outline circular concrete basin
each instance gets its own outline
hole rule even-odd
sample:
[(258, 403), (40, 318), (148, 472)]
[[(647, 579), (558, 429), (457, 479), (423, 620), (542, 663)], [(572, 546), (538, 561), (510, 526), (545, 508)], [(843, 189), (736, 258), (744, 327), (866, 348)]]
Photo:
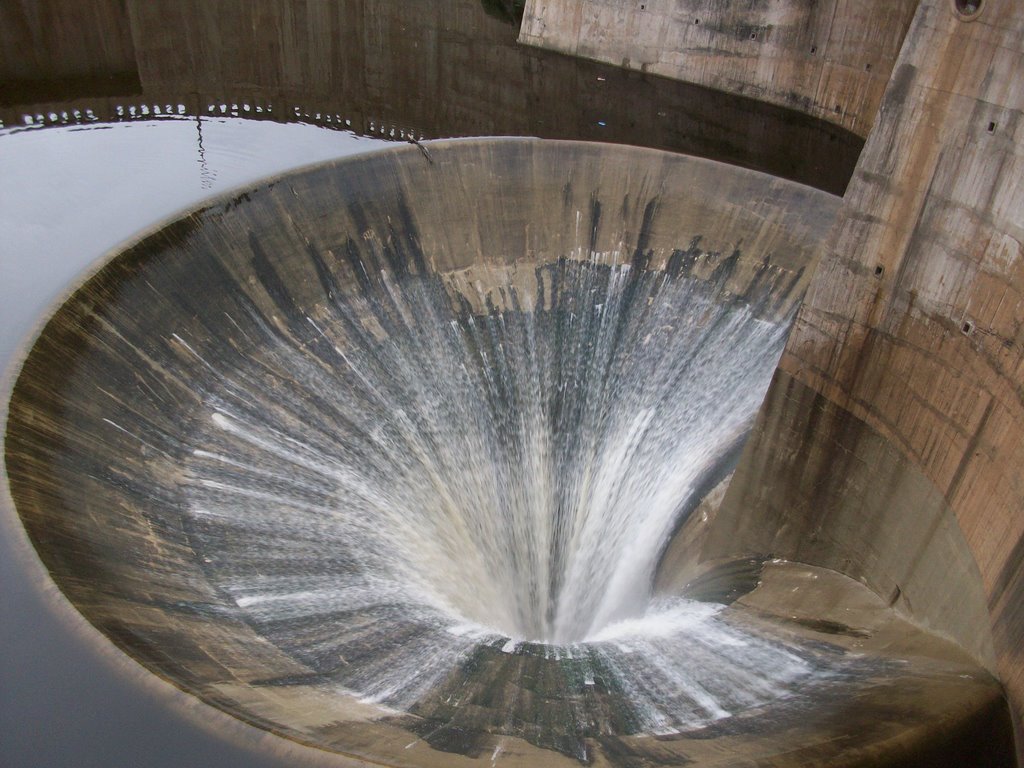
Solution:
[(176, 687), (250, 724), (330, 753), (391, 765), (600, 765), (881, 764), (879, 755), (923, 755), (965, 717), (1001, 702), (997, 685), (958, 650), (902, 622), (865, 588), (839, 575), (753, 553), (740, 561), (702, 563), (680, 546), (723, 492), (770, 379), (837, 198), (757, 173), (649, 150), (534, 140), (434, 142), (299, 170), (172, 220), (119, 252), (74, 292), (45, 326), (25, 360), (10, 403), (5, 452), (13, 500), (36, 551), (63, 594), (115, 646)]

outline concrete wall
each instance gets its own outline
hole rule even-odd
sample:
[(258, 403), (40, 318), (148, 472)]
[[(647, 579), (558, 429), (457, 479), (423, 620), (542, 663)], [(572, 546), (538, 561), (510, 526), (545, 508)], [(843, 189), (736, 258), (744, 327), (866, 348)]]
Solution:
[(76, 96), (138, 93), (140, 87), (129, 20), (124, 0), (97, 0), (87, 3), (70, 0), (5, 0), (0, 9), (0, 104), (17, 104), (31, 93), (43, 93), (48, 100)]
[(918, 0), (826, 0), (817, 3), (804, 0), (761, 0), (736, 4), (719, 0), (528, 0), (520, 37), (521, 42), (710, 87), (799, 110), (834, 123), (865, 137), (868, 133)]
[[(945, 0), (927, 0), (918, 9), (871, 134), (803, 306), (750, 443), (708, 543), (707, 556), (747, 547), (830, 565), (864, 580), (907, 615), (953, 636), (987, 663), (994, 663), (1007, 688), (1019, 727), (1024, 711), (1024, 387), (1024, 79), (1024, 7), (1013, 0), (987, 0), (977, 20), (962, 20)], [(983, 595), (963, 593), (961, 576), (977, 568)], [(953, 523), (961, 530), (972, 564), (955, 551)], [(991, 625), (994, 657), (977, 641)], [(758, 505), (759, 520), (747, 517), (747, 506)]]

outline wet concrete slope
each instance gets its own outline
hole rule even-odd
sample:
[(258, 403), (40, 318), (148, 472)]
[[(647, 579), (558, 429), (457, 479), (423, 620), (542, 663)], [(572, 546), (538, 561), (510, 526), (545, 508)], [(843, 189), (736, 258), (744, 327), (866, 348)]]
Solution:
[[(732, 467), (785, 340), (820, 240), (832, 225), (838, 201), (828, 195), (752, 172), (656, 151), (531, 140), (491, 140), (411, 146), (289, 174), (170, 222), (120, 253), (72, 295), (43, 330), (16, 381), (5, 439), (7, 473), (16, 508), (45, 567), (67, 598), (109, 641), (163, 679), (234, 717), (331, 754), (398, 765), (605, 764), (940, 765), (971, 751), (995, 765), (1006, 755), (1005, 711), (999, 685), (969, 654), (908, 624), (863, 586), (836, 573), (776, 560), (711, 563), (691, 586), (655, 594), (649, 590), (665, 536)], [(294, 761), (326, 760), (325, 752), (283, 747)]]

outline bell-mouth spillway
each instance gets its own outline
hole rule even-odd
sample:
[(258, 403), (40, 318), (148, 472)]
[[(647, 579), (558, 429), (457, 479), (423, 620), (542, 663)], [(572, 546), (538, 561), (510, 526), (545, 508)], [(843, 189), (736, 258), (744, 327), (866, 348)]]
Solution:
[(734, 764), (737, 759), (786, 754), (793, 765), (935, 741), (931, 728), (1001, 702), (998, 685), (961, 651), (901, 621), (862, 586), (831, 572), (776, 560), (761, 552), (741, 561), (702, 563), (688, 548), (733, 467), (769, 382), (838, 198), (776, 178), (685, 156), (607, 145), (517, 139), (435, 142), (301, 169), (208, 205), (156, 230), (119, 252), (62, 305), (30, 350), (12, 394), (6, 437), (8, 476), (17, 511), (44, 565), (72, 604), (120, 649), (172, 684), (249, 723), (323, 750), (394, 765), (516, 764)]

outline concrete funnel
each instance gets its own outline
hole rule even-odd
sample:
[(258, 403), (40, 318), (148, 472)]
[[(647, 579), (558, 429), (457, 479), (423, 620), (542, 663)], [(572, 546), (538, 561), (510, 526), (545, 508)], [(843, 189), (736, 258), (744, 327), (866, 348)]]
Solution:
[(702, 561), (701, 524), (713, 515), (770, 382), (820, 245), (836, 214), (838, 198), (767, 175), (655, 150), (512, 138), (428, 143), (302, 169), (217, 201), (150, 232), (117, 253), (62, 304), (29, 351), (11, 398), (5, 445), (11, 497), (41, 560), (68, 601), (111, 643), (157, 676), (235, 718), (285, 737), (295, 758), (426, 766), (487, 765), (949, 765), (1006, 750), (1001, 689), (987, 671), (959, 647), (912, 626), (864, 586), (837, 573), (756, 553)]

